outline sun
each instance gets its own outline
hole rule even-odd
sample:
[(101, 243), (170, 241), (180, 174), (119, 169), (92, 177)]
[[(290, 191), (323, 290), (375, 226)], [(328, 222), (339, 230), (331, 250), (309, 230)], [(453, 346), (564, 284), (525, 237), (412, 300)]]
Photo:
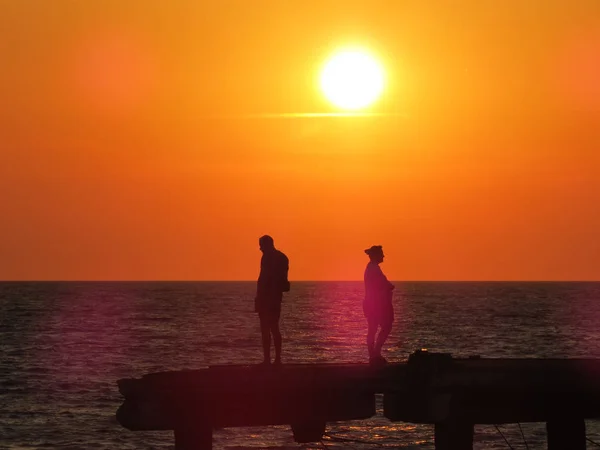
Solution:
[(383, 90), (385, 82), (383, 68), (369, 52), (361, 49), (349, 49), (336, 52), (325, 64), (320, 77), (320, 86), (327, 99), (337, 107), (348, 110), (356, 110), (369, 106), (379, 98)]

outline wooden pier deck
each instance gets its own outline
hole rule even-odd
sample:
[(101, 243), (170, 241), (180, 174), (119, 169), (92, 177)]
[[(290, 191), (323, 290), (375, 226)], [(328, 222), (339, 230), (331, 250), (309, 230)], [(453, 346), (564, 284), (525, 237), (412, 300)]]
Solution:
[(546, 422), (549, 450), (580, 450), (586, 448), (585, 419), (600, 418), (600, 360), (586, 359), (512, 359), (454, 358), (450, 355), (417, 351), (411, 355), (407, 363), (388, 364), (382, 367), (372, 367), (366, 364), (294, 364), (271, 367), (227, 365), (198, 370), (165, 372), (145, 375), (140, 379), (123, 379), (118, 381), (119, 389), (125, 400), (117, 412), (118, 423), (131, 430), (174, 430), (176, 450), (206, 450), (211, 448), (213, 429), (228, 427), (290, 424), (296, 442), (315, 442), (321, 440), (327, 422), (370, 418), (375, 414), (375, 393), (383, 394), (385, 417), (392, 421), (435, 424), (435, 449), (472, 450), (474, 424)]

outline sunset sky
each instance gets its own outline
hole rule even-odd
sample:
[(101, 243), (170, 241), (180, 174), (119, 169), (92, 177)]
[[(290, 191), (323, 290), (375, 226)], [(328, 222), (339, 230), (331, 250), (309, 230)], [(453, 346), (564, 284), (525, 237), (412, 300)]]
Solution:
[[(360, 280), (367, 260), (364, 249), (379, 243), (387, 254), (382, 270), (394, 280), (600, 280), (600, 0), (319, 1), (73, 0), (0, 0), (0, 280), (251, 280), (257, 278), (259, 266), (258, 236), (268, 233), (289, 257), (291, 280)], [(346, 44), (367, 47), (385, 68), (386, 84), (382, 97), (368, 109), (372, 116), (342, 117), (310, 117), (294, 115), (336, 112), (319, 90), (318, 75), (328, 57)]]

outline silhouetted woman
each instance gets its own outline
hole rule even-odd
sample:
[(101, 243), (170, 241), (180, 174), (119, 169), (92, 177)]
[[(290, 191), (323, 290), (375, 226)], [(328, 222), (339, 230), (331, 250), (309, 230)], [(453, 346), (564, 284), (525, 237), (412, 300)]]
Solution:
[[(364, 274), (365, 292), (365, 296), (363, 304), (363, 310), (368, 322), (367, 344), (369, 353), (370, 363), (374, 364), (387, 362), (381, 354), (382, 348), (391, 331), (394, 318), (392, 299), (394, 287), (388, 280), (378, 265), (384, 261), (384, 254), (381, 246), (373, 246), (365, 251), (370, 259)], [(374, 338), (380, 328), (377, 339)]]

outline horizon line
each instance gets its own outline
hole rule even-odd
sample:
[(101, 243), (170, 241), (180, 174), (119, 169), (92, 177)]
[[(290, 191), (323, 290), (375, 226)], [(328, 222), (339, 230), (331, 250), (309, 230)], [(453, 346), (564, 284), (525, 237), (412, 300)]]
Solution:
[[(230, 280), (216, 279), (211, 280), (205, 279), (192, 280), (188, 279), (102, 279), (95, 280), (90, 279), (0, 279), (0, 283), (106, 283), (237, 283), (256, 283), (257, 279), (234, 279)], [(391, 279), (392, 282), (407, 283), (600, 283), (600, 279), (561, 279), (557, 280), (529, 279), (467, 280), (433, 280), (419, 280)], [(301, 280), (290, 280), (291, 283), (318, 283), (322, 282), (326, 283), (337, 282), (365, 282), (361, 279), (332, 279), (328, 280), (320, 279), (313, 280), (307, 279)]]

